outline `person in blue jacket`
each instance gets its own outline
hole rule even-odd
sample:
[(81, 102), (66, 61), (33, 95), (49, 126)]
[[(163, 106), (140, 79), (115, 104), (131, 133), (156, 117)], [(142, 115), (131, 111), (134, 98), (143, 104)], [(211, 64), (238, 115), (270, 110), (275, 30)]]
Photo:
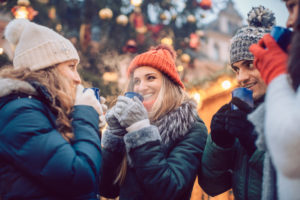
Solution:
[(136, 97), (119, 96), (115, 105), (106, 114), (106, 119), (108, 126), (102, 137), (103, 155), (103, 162), (101, 167), (100, 190), (100, 195), (109, 198), (114, 198), (118, 196), (120, 200), (143, 200), (150, 199), (173, 200), (190, 200), (191, 193), (199, 167), (207, 136), (207, 130), (205, 125), (198, 115), (196, 102), (187, 95), (175, 67), (175, 54), (171, 47), (160, 45), (135, 57), (128, 68), (128, 73), (130, 77), (128, 91), (137, 92), (143, 96), (143, 103)]
[(100, 120), (104, 106), (96, 98), (92, 90), (88, 89), (84, 92), (77, 69), (79, 58), (78, 54), (71, 42), (49, 28), (33, 23), (25, 19), (15, 19), (8, 24), (5, 30), (5, 38), (15, 46), (15, 52), (13, 60), (13, 67), (2, 69), (0, 75), (0, 200), (20, 199), (28, 199), (97, 199), (98, 184), (101, 161), (101, 153), (99, 131)]

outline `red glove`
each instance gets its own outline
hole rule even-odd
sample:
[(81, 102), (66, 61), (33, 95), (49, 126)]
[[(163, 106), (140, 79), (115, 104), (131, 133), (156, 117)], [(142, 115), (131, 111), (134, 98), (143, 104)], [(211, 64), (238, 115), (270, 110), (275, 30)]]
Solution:
[(280, 75), (286, 73), (287, 64), (288, 56), (278, 45), (271, 35), (267, 34), (262, 37), (264, 38), (259, 40), (258, 44), (252, 44), (249, 49), (253, 54), (254, 56), (254, 66), (258, 69), (261, 74), (262, 79), (264, 80), (267, 85), (275, 78)]

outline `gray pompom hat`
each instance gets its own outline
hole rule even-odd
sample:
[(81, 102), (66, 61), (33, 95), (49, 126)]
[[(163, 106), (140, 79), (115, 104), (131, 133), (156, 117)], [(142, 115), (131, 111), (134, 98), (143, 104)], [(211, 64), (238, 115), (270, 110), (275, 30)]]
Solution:
[(249, 25), (239, 29), (234, 36), (231, 41), (230, 50), (230, 64), (232, 64), (242, 60), (252, 60), (255, 58), (249, 50), (249, 47), (253, 44), (258, 42), (262, 38), (265, 33), (270, 33), (271, 29), (275, 24), (275, 20), (274, 13), (270, 10), (261, 5), (257, 7), (253, 7), (248, 14), (248, 18), (247, 20)]

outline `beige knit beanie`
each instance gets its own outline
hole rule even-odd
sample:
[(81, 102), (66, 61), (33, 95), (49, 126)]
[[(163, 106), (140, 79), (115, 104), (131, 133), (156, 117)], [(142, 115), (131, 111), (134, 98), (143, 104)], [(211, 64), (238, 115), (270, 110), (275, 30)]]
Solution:
[(39, 25), (30, 21), (26, 19), (15, 19), (6, 26), (4, 34), (5, 38), (11, 43), (15, 46), (15, 50), (14, 54), (13, 63), (15, 69), (25, 68), (29, 68), (33, 71), (42, 69), (70, 60), (74, 60), (79, 64), (79, 57), (77, 52), (75, 48), (71, 42), (65, 38), (54, 31), (44, 26)]

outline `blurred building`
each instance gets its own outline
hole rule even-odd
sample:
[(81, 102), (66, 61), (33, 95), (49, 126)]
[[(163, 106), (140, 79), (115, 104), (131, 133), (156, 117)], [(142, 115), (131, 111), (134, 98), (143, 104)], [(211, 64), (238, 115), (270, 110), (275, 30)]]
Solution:
[[(243, 19), (236, 9), (235, 10), (233, 0), (229, 0), (225, 8), (221, 10), (215, 20), (205, 26), (203, 30), (203, 34), (198, 52), (194, 53), (193, 68), (187, 68), (184, 80), (187, 81), (187, 86), (192, 81), (195, 86), (189, 89), (189, 93), (198, 101), (198, 111), (200, 116), (203, 120), (207, 127), (210, 133), (210, 124), (213, 114), (223, 105), (231, 100), (231, 92), (237, 85), (234, 75), (229, 64), (229, 51), (231, 39), (239, 27), (240, 28), (243, 24)], [(191, 200), (203, 199), (204, 200), (230, 200), (234, 199), (233, 195), (231, 191), (222, 194), (215, 197), (208, 197), (201, 189), (196, 181), (192, 195)]]

